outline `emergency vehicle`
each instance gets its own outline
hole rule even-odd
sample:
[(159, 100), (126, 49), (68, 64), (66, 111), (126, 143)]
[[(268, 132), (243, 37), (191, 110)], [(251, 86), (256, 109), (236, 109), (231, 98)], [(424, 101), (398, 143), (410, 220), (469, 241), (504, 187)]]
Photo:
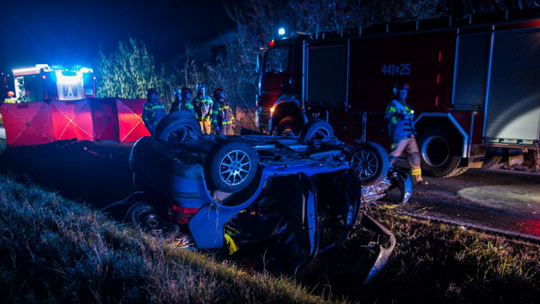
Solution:
[[(72, 69), (67, 69), (61, 66), (50, 66), (46, 64), (39, 64), (33, 67), (23, 68), (13, 70), (13, 75), (6, 75), (4, 78), (4, 87), (12, 89), (15, 95), (6, 102), (12, 101), (17, 103), (38, 101), (45, 100), (77, 100), (96, 96), (95, 77), (92, 69), (81, 67), (76, 67)], [(13, 81), (13, 86), (10, 82)]]
[(430, 176), (445, 177), (458, 175), (470, 168), (501, 156), (497, 153), (515, 148), (539, 149), (540, 111), (540, 19), (511, 20), (506, 16), (501, 21), (453, 26), (448, 18), (445, 25), (423, 29), (422, 23), (415, 22), (394, 30), (389, 26), (367, 30), (359, 29), (350, 33), (300, 34), (271, 41), (263, 54), (258, 99), (258, 122), (262, 131), (277, 134), (298, 134), (302, 126), (313, 118), (321, 118), (333, 125), (336, 136), (348, 143), (356, 141), (374, 141), (388, 147), (384, 113), (396, 82), (406, 81), (410, 86), (408, 103), (415, 109), (415, 125), (419, 147), (421, 151), (423, 172)]

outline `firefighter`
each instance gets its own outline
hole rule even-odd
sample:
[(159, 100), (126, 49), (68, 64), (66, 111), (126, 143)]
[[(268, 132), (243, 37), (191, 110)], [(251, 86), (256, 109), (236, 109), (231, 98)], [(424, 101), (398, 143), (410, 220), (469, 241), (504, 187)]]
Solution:
[(197, 114), (201, 128), (202, 134), (210, 134), (211, 128), (211, 116), (212, 112), (213, 102), (212, 98), (206, 94), (207, 86), (202, 83), (197, 86), (197, 95), (194, 101), (197, 112)]
[(158, 100), (158, 93), (156, 89), (150, 88), (147, 92), (147, 102), (144, 103), (142, 115), (143, 121), (152, 136), (154, 136), (155, 130), (158, 123), (167, 113), (166, 112), (163, 103)]
[(179, 89), (179, 88), (175, 90), (175, 101), (173, 102), (171, 106), (170, 113), (181, 110), (190, 112), (193, 116), (197, 118), (193, 104), (191, 101), (192, 94), (190, 89), (187, 87), (183, 87), (185, 88)]
[(223, 89), (219, 88), (214, 91), (214, 104), (212, 110), (212, 125), (216, 133), (216, 134), (229, 135), (234, 135), (233, 127), (234, 123), (234, 119), (232, 111), (229, 105), (226, 101), (226, 97)]
[(391, 143), (389, 156), (390, 158), (390, 164), (394, 164), (397, 159), (405, 152), (409, 164), (411, 168), (411, 173), (414, 183), (419, 184), (428, 184), (423, 180), (421, 172), (421, 163), (418, 145), (415, 138), (414, 119), (414, 110), (407, 103), (407, 98), (409, 90), (409, 85), (404, 82), (398, 82), (393, 89), (395, 97), (387, 106), (385, 116), (385, 120), (388, 125), (388, 133)]
[(16, 99), (15, 95), (13, 91), (8, 91), (7, 94), (8, 96), (9, 97), (4, 100), (5, 103), (17, 103), (17, 97)]

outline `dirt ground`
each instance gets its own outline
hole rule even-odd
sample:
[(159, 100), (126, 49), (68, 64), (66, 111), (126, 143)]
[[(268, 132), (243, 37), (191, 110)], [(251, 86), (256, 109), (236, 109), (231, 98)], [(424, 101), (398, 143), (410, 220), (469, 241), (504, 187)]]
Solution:
[[(517, 236), (531, 239), (540, 240), (540, 174), (521, 170), (514, 165), (512, 170), (500, 169), (485, 170), (481, 169), (470, 169), (465, 173), (455, 177), (444, 179), (438, 179), (427, 177), (429, 184), (414, 187), (412, 196), (408, 204), (396, 206), (395, 211), (423, 218), (452, 223), (465, 227), (487, 230), (509, 236)], [(384, 205), (384, 200), (379, 203)]]
[(125, 198), (134, 191), (132, 184), (132, 176), (129, 164), (129, 155), (133, 144), (67, 140), (42, 145), (11, 148), (7, 148), (0, 158), (0, 172), (11, 174), (21, 181), (34, 183), (59, 192), (65, 197), (92, 204), (99, 208), (103, 207), (111, 203)]

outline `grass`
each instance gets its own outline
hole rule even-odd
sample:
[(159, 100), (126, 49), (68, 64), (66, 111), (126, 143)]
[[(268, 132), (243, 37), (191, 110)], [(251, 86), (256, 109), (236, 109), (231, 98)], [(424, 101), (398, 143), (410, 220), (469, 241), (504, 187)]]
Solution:
[(247, 302), (320, 303), (325, 300), (312, 294), (291, 280), (260, 273), (251, 274), (229, 263), (215, 260), (211, 255), (188, 251), (160, 241), (110, 220), (104, 215), (88, 206), (64, 199), (56, 193), (47, 192), (37, 187), (23, 185), (0, 175), (0, 247), (0, 301), (7, 303), (33, 303), (37, 302), (58, 303), (72, 302), (77, 303), (227, 303)]
[[(397, 237), (398, 243), (396, 250), (385, 271), (380, 278), (377, 287), (380, 291), (387, 290), (384, 294), (386, 298), (423, 302), (474, 303), (536, 303), (540, 297), (540, 246), (534, 242), (495, 235), (476, 230), (466, 229), (462, 227), (417, 219), (387, 211), (377, 212), (379, 220), (388, 224)], [(400, 288), (391, 288), (397, 284)]]
[[(398, 245), (382, 275), (369, 287), (361, 287), (359, 281), (349, 278), (340, 282), (338, 278), (325, 278), (323, 271), (315, 276), (299, 275), (295, 278), (280, 278), (267, 273), (252, 273), (225, 261), (219, 261), (209, 254), (182, 250), (169, 243), (165, 243), (111, 220), (91, 207), (62, 198), (58, 193), (52, 193), (31, 185), (25, 185), (0, 175), (0, 247), (0, 294), (4, 303), (64, 302), (129, 303), (274, 303), (321, 303), (333, 300), (338, 302), (357, 301), (364, 303), (386, 302), (403, 303), (535, 303), (540, 295), (540, 284), (538, 260), (540, 253), (539, 245), (521, 240), (515, 240), (449, 225), (420, 220), (383, 210), (373, 212), (381, 222), (386, 223), (397, 236)], [(306, 273), (314, 274), (327, 259), (337, 259), (358, 247), (354, 238), (346, 247), (321, 258)]]

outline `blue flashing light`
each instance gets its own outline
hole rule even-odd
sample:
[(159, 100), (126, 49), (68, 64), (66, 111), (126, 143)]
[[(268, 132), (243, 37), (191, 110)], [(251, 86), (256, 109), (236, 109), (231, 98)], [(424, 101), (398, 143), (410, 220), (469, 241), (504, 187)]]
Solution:
[(285, 28), (281, 27), (283, 28), (279, 28), (278, 30), (278, 34), (281, 36), (285, 35)]

